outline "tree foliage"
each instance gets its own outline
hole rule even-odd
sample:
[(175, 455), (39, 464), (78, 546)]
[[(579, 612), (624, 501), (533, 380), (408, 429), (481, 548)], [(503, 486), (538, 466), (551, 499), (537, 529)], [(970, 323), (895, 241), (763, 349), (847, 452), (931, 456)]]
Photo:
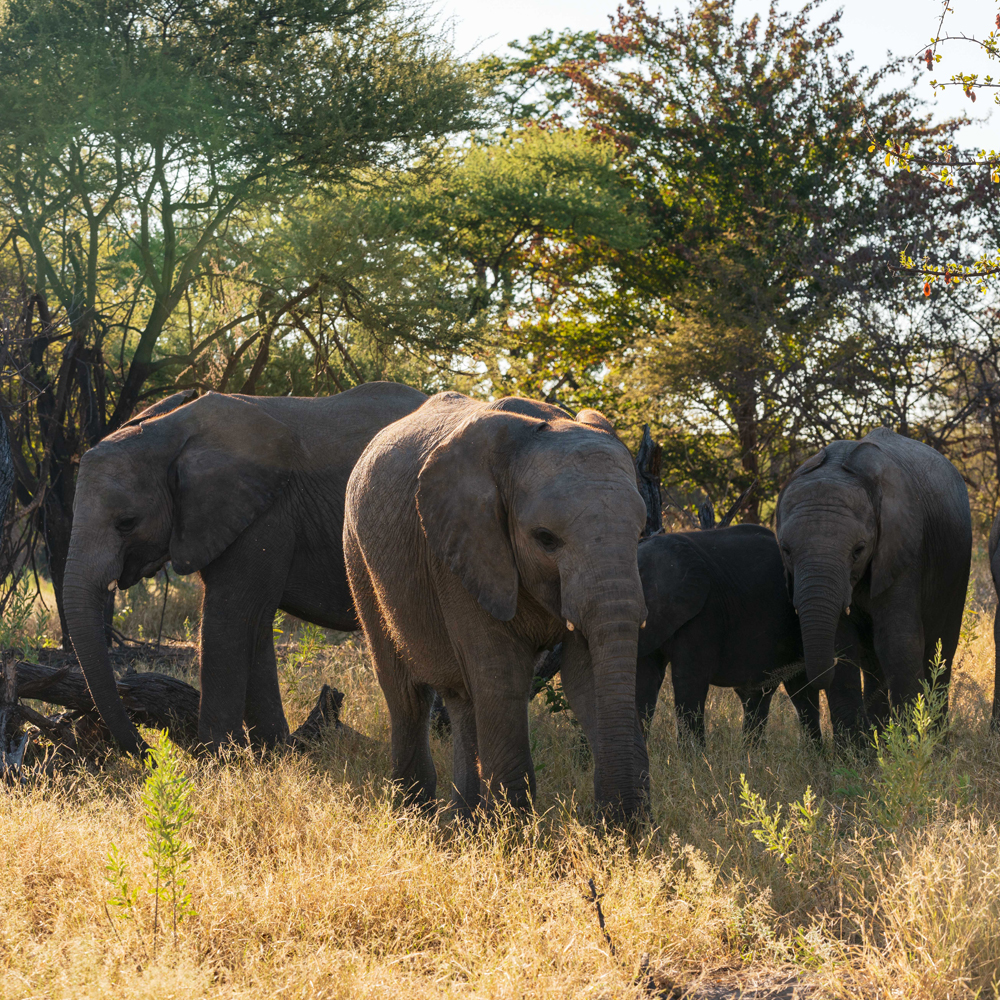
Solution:
[(10, 0), (0, 32), (5, 99), (0, 104), (0, 198), (5, 213), (3, 248), (15, 261), (27, 293), (24, 349), (13, 363), (35, 397), (34, 440), (18, 472), (23, 502), (41, 499), (50, 564), (58, 588), (69, 533), (74, 463), (80, 452), (128, 418), (138, 404), (240, 324), (260, 326), (258, 364), (239, 387), (253, 393), (267, 359), (268, 328), (300, 305), (261, 286), (248, 315), (201, 323), (199, 337), (174, 336), (182, 303), (191, 331), (194, 306), (217, 306), (216, 276), (257, 260), (266, 248), (271, 221), (303, 187), (342, 183), (361, 170), (389, 170), (427, 152), (445, 135), (475, 123), (472, 79), (417, 18), (390, 8), (381, 0), (296, 0), (276, 6), (263, 0), (99, 0)]

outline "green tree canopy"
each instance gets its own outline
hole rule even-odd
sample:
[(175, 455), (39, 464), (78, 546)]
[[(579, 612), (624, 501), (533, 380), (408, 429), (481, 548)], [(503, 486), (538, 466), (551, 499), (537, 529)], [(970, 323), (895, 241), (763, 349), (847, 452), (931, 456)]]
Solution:
[[(18, 467), (22, 500), (42, 502), (52, 571), (58, 583), (69, 533), (74, 458), (128, 418), (141, 399), (226, 333), (226, 324), (212, 324), (182, 353), (167, 349), (181, 303), (220, 271), (265, 256), (273, 222), (302, 188), (341, 183), (361, 171), (392, 170), (427, 154), (446, 135), (476, 123), (474, 79), (420, 21), (380, 0), (174, 0), (10, 0), (0, 26), (0, 197), (3, 249), (18, 266), (27, 294), (28, 381), (16, 389), (25, 398), (37, 392), (37, 434)], [(262, 291), (246, 323), (268, 323), (275, 297)]]

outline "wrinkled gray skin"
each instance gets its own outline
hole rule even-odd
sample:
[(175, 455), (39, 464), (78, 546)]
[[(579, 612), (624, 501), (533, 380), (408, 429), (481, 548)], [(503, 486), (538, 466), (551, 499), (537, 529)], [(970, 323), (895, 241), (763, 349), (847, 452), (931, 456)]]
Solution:
[[(995, 679), (994, 696), (991, 719), (991, 731), (1000, 733), (1000, 603), (998, 603), (994, 621), (994, 636), (996, 656), (995, 663)], [(1000, 513), (998, 513), (991, 527), (988, 545), (988, 550), (992, 577), (996, 591), (1000, 596), (1000, 537)]]
[[(905, 704), (918, 694), (940, 639), (948, 678), (961, 627), (971, 556), (971, 520), (966, 485), (953, 465), (931, 447), (881, 428), (857, 442), (835, 441), (799, 467), (781, 492), (777, 508), (777, 535), (802, 631), (806, 670), (813, 685), (826, 688), (835, 733), (853, 734), (870, 722), (882, 725), (890, 707)], [(837, 649), (837, 624), (844, 625), (845, 645)], [(865, 675), (864, 712), (858, 667)]]
[(750, 524), (718, 529), (666, 534), (643, 539), (638, 548), (639, 570), (648, 612), (647, 627), (640, 632), (637, 671), (637, 709), (647, 725), (653, 714), (666, 669), (670, 663), (679, 740), (687, 734), (703, 747), (705, 743), (704, 709), (710, 686), (734, 688), (744, 706), (743, 733), (753, 743), (763, 735), (773, 694), (783, 680), (806, 733), (817, 743), (821, 741), (819, 701), (802, 668), (802, 643), (798, 619), (788, 594), (780, 552), (774, 534), (765, 527)]
[(254, 741), (270, 745), (289, 735), (279, 693), (272, 632), (274, 613), (280, 608), (302, 619), (343, 631), (357, 628), (342, 552), (344, 495), (351, 468), (373, 436), (387, 424), (414, 411), (427, 396), (395, 383), (370, 383), (329, 398), (256, 397), (210, 393), (190, 403), (180, 394), (146, 411), (82, 456), (76, 492), (73, 529), (64, 582), (64, 602), (73, 644), (102, 717), (121, 747), (135, 754), (147, 749), (119, 700), (105, 642), (102, 613), (109, 589), (125, 589), (160, 569), (169, 559), (178, 574), (200, 572), (204, 585), (200, 654), (201, 672), (200, 741), (211, 748), (241, 737), (244, 722)]
[(535, 791), (527, 712), (536, 655), (567, 635), (563, 685), (594, 752), (596, 802), (610, 821), (626, 821), (644, 809), (648, 796), (648, 759), (635, 705), (635, 668), (638, 632), (645, 613), (635, 548), (646, 517), (629, 454), (600, 414), (585, 410), (573, 422), (553, 407), (548, 421), (524, 414), (540, 412), (515, 400), (486, 405), (455, 393), (443, 393), (375, 437), (356, 466), (347, 489), (345, 552), (353, 595), (390, 713), (393, 777), (412, 799), (426, 803), (436, 795), (436, 776), (428, 741), (428, 717), (434, 688), (445, 698), (453, 728), (455, 804), (463, 812), (501, 796), (521, 807)]

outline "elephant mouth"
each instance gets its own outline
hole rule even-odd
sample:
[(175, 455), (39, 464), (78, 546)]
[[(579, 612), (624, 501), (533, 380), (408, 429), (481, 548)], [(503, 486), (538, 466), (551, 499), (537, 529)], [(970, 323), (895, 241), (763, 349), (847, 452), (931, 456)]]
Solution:
[(126, 566), (119, 577), (117, 585), (119, 590), (126, 590), (138, 583), (142, 579), (152, 577), (157, 572), (169, 561), (168, 557), (160, 557), (147, 563), (137, 570)]

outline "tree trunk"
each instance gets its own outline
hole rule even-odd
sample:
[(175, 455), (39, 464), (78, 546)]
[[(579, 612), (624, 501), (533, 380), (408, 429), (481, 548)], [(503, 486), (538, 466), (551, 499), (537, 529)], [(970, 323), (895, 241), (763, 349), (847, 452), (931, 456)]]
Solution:
[(643, 428), (642, 439), (635, 460), (637, 487), (647, 508), (646, 522), (642, 535), (646, 537), (663, 533), (662, 517), (661, 472), (662, 446), (653, 441), (648, 423)]

